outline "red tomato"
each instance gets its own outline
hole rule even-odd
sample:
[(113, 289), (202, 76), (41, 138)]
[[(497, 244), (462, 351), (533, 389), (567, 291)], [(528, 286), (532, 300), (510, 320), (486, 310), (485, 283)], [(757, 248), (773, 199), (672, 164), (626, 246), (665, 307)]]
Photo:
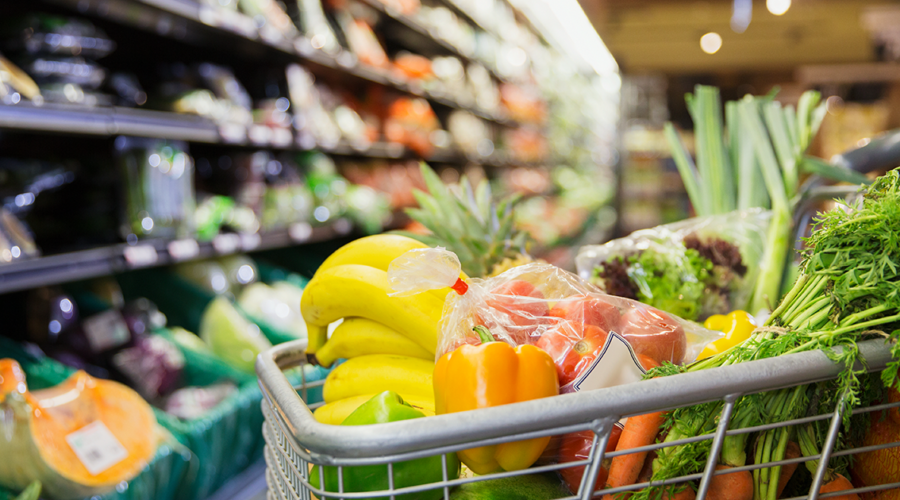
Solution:
[(530, 283), (522, 280), (512, 280), (493, 289), (485, 300), (485, 305), (491, 308), (476, 313), (476, 322), (493, 330), (498, 327), (502, 327), (513, 339), (517, 344), (533, 343), (531, 337), (540, 326), (547, 324), (547, 318), (548, 306), (543, 294)]
[(557, 302), (549, 312), (549, 315), (570, 320), (578, 324), (594, 325), (608, 332), (616, 329), (620, 320), (619, 310), (612, 304), (600, 298), (588, 296), (573, 296)]
[(557, 365), (557, 370), (560, 386), (565, 385), (575, 380), (586, 369), (591, 365), (602, 350), (607, 338), (607, 332), (593, 325), (585, 325), (583, 329), (571, 321), (563, 321), (556, 327), (552, 328), (544, 333), (535, 345), (548, 353)]
[[(558, 462), (563, 463), (588, 459), (593, 439), (593, 431), (587, 430), (563, 435), (558, 454)], [(586, 466), (578, 466), (560, 470), (559, 472), (571, 493), (576, 494), (580, 486)], [(594, 491), (604, 488), (607, 481), (609, 464), (612, 459), (604, 459), (603, 463), (599, 469)], [(614, 425), (606, 449), (606, 454), (615, 450), (621, 433), (621, 428)]]
[(622, 335), (631, 345), (637, 354), (646, 356), (661, 364), (666, 361), (678, 364), (683, 361), (686, 349), (686, 339), (684, 331), (680, 324), (669, 315), (654, 308), (643, 306), (638, 306), (626, 312), (622, 317), (621, 327)]

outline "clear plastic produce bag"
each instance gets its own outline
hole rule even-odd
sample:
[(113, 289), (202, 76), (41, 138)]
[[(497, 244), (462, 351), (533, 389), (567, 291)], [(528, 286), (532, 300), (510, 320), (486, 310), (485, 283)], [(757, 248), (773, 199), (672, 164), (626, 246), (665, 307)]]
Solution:
[(512, 345), (533, 344), (549, 353), (556, 364), (561, 393), (595, 389), (638, 381), (648, 369), (666, 362), (679, 364), (693, 361), (706, 344), (723, 335), (633, 300), (607, 295), (577, 276), (549, 264), (533, 263), (513, 268), (492, 279), (459, 279), (459, 261), (452, 252), (439, 248), (411, 251), (392, 262), (387, 277), (396, 293), (404, 295), (448, 286), (452, 288), (445, 301), (437, 347), (438, 358), (464, 344), (480, 344), (479, 335), (473, 330), (478, 324), (486, 327), (495, 339)]
[(747, 308), (760, 270), (757, 263), (761, 261), (766, 245), (766, 233), (772, 213), (759, 208), (713, 216), (699, 217), (634, 232), (628, 236), (604, 244), (581, 247), (576, 258), (577, 274), (609, 294), (635, 299), (686, 319), (702, 321), (709, 316)]

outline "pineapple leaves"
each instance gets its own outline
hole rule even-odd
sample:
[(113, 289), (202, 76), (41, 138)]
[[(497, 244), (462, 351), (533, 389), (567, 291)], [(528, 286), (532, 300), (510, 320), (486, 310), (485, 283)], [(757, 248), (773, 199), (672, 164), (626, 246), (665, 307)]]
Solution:
[(520, 197), (513, 196), (494, 202), (490, 184), (482, 179), (475, 187), (464, 175), (458, 184), (447, 186), (427, 164), (421, 163), (421, 172), (428, 192), (414, 190), (414, 196), (420, 207), (407, 209), (406, 213), (414, 220), (426, 227), (432, 234), (425, 236), (403, 232), (398, 232), (432, 246), (442, 246), (456, 253), (460, 260), (464, 272), (471, 276), (487, 276), (503, 259), (515, 259), (524, 249), (528, 240), (528, 234), (515, 229), (513, 207)]

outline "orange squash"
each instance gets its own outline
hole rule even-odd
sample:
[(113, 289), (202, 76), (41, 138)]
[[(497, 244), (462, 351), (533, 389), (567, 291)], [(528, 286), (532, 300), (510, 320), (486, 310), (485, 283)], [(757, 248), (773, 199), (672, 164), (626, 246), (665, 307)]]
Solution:
[(57, 386), (33, 392), (28, 391), (24, 373), (16, 361), (2, 358), (0, 366), (0, 449), (4, 458), (0, 463), (0, 483), (20, 489), (35, 480), (40, 480), (47, 495), (58, 500), (82, 498), (105, 493), (121, 482), (129, 480), (140, 472), (153, 457), (160, 439), (157, 423), (150, 407), (136, 392), (116, 382), (95, 379), (80, 370)]

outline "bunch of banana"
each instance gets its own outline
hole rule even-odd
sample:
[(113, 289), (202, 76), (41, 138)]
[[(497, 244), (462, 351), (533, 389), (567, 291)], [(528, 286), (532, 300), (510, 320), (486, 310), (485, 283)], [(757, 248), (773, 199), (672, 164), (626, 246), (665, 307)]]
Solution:
[[(316, 410), (315, 416), (320, 422), (340, 424), (347, 415), (373, 396), (386, 390), (392, 390), (428, 414), (433, 414), (434, 403), (431, 379), (437, 342), (438, 325), (449, 288), (403, 297), (389, 296), (393, 291), (388, 282), (387, 271), (391, 261), (412, 249), (429, 248), (421, 242), (403, 236), (384, 234), (358, 239), (337, 250), (322, 264), (304, 290), (301, 302), (301, 311), (308, 328), (308, 354), (311, 361), (324, 366), (331, 366), (337, 358), (349, 360), (333, 370), (326, 380), (323, 394), (326, 405)], [(327, 339), (328, 325), (342, 319), (341, 323)]]

